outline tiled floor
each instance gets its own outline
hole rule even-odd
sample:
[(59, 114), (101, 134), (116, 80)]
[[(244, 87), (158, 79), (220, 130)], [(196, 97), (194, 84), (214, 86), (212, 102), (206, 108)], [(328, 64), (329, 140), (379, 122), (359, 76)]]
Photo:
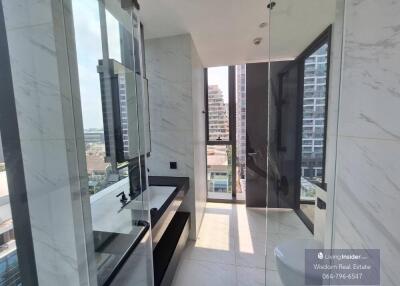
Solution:
[[(290, 239), (294, 237), (307, 237), (311, 235), (292, 210), (268, 210), (269, 221), (266, 225), (266, 209), (247, 208), (243, 205), (215, 203), (208, 203), (197, 241), (189, 241), (182, 257), (172, 285), (177, 286), (214, 286), (247, 285), (251, 286), (264, 285), (271, 286), (282, 285), (276, 269), (273, 253), (273, 249), (277, 243), (285, 239)], [(268, 236), (266, 248), (266, 228), (268, 224)], [(268, 252), (267, 259), (265, 253), (267, 248)]]
[(312, 239), (313, 237), (312, 233), (307, 228), (292, 209), (274, 209), (270, 208), (267, 212), (267, 240), (266, 275), (266, 286), (282, 286), (277, 269), (274, 254), (274, 248), (279, 244), (288, 240), (299, 239), (305, 238), (306, 239)]

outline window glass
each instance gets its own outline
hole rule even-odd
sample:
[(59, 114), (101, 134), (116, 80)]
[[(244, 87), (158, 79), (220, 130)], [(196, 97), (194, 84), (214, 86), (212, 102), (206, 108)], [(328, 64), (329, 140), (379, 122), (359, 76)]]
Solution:
[(21, 285), (20, 277), (17, 254), (17, 250), (13, 227), (13, 221), (11, 211), (9, 195), (7, 172), (7, 168), (5, 163), (1, 139), (1, 134), (0, 137), (0, 285)]
[(229, 141), (229, 90), (228, 67), (224, 66), (225, 67), (220, 67), (208, 68), (208, 137), (208, 141)]
[(231, 199), (232, 191), (232, 146), (228, 145), (207, 145), (207, 176), (208, 194), (208, 198), (221, 199)]
[[(326, 90), (327, 52), (328, 44), (324, 44), (306, 59), (304, 68), (305, 72), (304, 86), (303, 115), (303, 135), (301, 161), (302, 177), (301, 198), (315, 200), (315, 188), (309, 187), (313, 184), (321, 185), (323, 178), (324, 161), (323, 158), (325, 125), (324, 127), (326, 96), (325, 92)], [(310, 78), (311, 73), (316, 76)]]

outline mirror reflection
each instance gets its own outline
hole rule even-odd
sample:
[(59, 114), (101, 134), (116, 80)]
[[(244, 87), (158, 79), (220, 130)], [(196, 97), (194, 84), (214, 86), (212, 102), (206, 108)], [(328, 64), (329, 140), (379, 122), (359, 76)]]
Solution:
[(145, 152), (144, 127), (138, 128), (144, 122), (142, 91), (142, 78), (140, 74), (140, 64), (134, 64), (139, 58), (134, 56), (134, 49), (138, 49), (138, 41), (132, 27), (136, 25), (134, 18), (115, 1), (83, 1), (73, 0), (73, 8), (77, 58), (82, 106), (86, 160), (90, 196), (91, 215), (98, 281), (99, 285), (107, 284), (118, 269), (127, 252), (144, 237), (149, 227), (148, 207), (143, 204), (142, 194), (146, 187), (144, 158)]

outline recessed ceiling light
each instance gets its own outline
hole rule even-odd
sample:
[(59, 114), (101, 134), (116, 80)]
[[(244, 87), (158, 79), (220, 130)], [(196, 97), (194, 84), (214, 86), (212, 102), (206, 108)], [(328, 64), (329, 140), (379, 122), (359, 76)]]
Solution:
[(262, 28), (266, 27), (268, 24), (267, 22), (263, 22), (259, 24), (259, 27)]
[(261, 43), (262, 39), (261, 37), (257, 37), (256, 39), (255, 37), (253, 41), (254, 45), (259, 45)]

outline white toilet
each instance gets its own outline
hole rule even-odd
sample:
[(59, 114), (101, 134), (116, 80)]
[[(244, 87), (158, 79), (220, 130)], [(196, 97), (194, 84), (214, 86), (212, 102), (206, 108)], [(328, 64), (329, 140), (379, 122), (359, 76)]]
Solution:
[(311, 239), (299, 239), (287, 241), (275, 247), (274, 252), (276, 259), (278, 272), (284, 286), (301, 286), (305, 285), (305, 249), (323, 249), (323, 244), (317, 240)]

